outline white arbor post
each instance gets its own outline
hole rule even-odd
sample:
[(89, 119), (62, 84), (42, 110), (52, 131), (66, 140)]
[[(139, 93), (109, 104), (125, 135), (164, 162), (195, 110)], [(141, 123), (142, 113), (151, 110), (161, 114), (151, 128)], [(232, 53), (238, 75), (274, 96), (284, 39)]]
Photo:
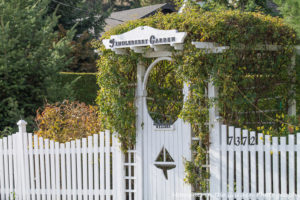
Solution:
[(17, 200), (26, 199), (28, 198), (27, 194), (26, 194), (29, 188), (28, 187), (28, 183), (27, 183), (29, 179), (26, 175), (27, 174), (25, 169), (28, 167), (25, 162), (25, 148), (27, 148), (26, 135), (27, 135), (26, 130), (27, 121), (21, 120), (17, 123), (19, 130), (16, 134), (15, 133), (14, 151), (16, 171), (15, 172), (15, 180), (16, 186), (15, 196)]
[[(215, 102), (209, 109), (209, 121), (210, 141), (209, 154), (210, 168), (210, 172), (214, 172), (210, 174), (210, 189), (211, 199), (218, 199), (218, 196), (221, 192), (221, 168), (219, 160), (220, 160), (220, 129), (219, 114), (217, 106), (216, 107)], [(208, 83), (208, 99), (213, 100), (218, 96), (218, 92), (212, 80)]]
[[(291, 99), (289, 100), (288, 115), (293, 116), (297, 115), (296, 114), (296, 101), (294, 97), (293, 99)], [(291, 69), (290, 69), (292, 73), (295, 69), (296, 62), (296, 58), (297, 50), (292, 57), (291, 65)], [(293, 94), (295, 93), (294, 88), (291, 89), (290, 93)], [(295, 84), (295, 77), (292, 78), (292, 79)], [(295, 85), (291, 86), (293, 87)]]
[(141, 60), (137, 65), (137, 81), (136, 98), (136, 102), (135, 102), (137, 110), (136, 119), (136, 169), (137, 173), (136, 174), (137, 179), (136, 180), (136, 189), (137, 199), (143, 199), (143, 137), (142, 133), (143, 129), (143, 97), (145, 96), (143, 88), (143, 83), (145, 72), (145, 66)]

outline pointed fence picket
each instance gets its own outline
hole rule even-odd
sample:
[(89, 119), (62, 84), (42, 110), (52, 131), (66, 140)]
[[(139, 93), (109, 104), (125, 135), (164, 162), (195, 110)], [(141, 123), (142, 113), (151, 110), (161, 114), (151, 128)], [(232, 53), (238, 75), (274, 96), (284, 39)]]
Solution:
[(78, 140), (65, 143), (58, 143), (26, 132), (26, 121), (19, 121), (19, 132), (10, 136), (0, 139), (0, 200), (69, 200), (74, 199), (83, 200), (115, 200), (124, 199), (125, 191), (125, 180), (124, 173), (125, 165), (123, 157), (123, 153), (120, 149), (120, 144), (115, 135), (108, 131)]
[(199, 199), (252, 199), (300, 199), (300, 133), (291, 134), (286, 137), (273, 137), (252, 131), (244, 130), (231, 126), (221, 125), (212, 131), (218, 131), (221, 135), (221, 139), (220, 143), (210, 145), (210, 148), (214, 148), (212, 152), (217, 152), (218, 160), (210, 163), (210, 169), (220, 169), (221, 177), (217, 180), (212, 171), (210, 172), (215, 185), (210, 187), (215, 187), (220, 188), (220, 192), (204, 194), (194, 194), (201, 196)]

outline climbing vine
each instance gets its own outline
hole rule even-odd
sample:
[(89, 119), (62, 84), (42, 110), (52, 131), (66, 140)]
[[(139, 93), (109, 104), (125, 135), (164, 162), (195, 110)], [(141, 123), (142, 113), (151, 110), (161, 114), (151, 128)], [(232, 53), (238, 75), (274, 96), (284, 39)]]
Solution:
[[(167, 30), (176, 29), (181, 32), (187, 32), (183, 51), (173, 50), (173, 74), (177, 81), (171, 81), (165, 80), (165, 76), (156, 76), (155, 81), (149, 82), (148, 93), (156, 94), (156, 98), (163, 97), (168, 90), (168, 85), (186, 82), (190, 85), (190, 90), (187, 100), (181, 110), (180, 103), (165, 110), (180, 109), (179, 117), (192, 124), (193, 133), (200, 138), (201, 144), (197, 143), (192, 144), (195, 153), (193, 161), (186, 161), (186, 180), (194, 185), (197, 190), (206, 190), (205, 179), (209, 177), (202, 165), (205, 161), (205, 152), (209, 144), (208, 112), (210, 107), (215, 104), (218, 106), (223, 123), (255, 129), (263, 125), (268, 126), (272, 125), (272, 120), (280, 113), (287, 113), (289, 101), (294, 95), (292, 91), (295, 80), (293, 79), (295, 72), (290, 66), (296, 40), (295, 31), (283, 23), (281, 19), (257, 13), (234, 11), (226, 11), (210, 12), (199, 9), (190, 8), (180, 15), (176, 13), (165, 15), (160, 13), (152, 17), (130, 22), (119, 26), (105, 33), (102, 39), (129, 31), (139, 26), (150, 26), (154, 28)], [(147, 67), (153, 60), (144, 58), (128, 49), (128, 55), (117, 55), (110, 50), (106, 50), (100, 40), (94, 43), (101, 55), (98, 61), (98, 83), (100, 87), (97, 101), (100, 109), (101, 125), (118, 132), (124, 150), (133, 147), (135, 143), (136, 119), (135, 95), (136, 83), (136, 67), (138, 62), (143, 61)], [(191, 41), (208, 42), (214, 42), (222, 46), (228, 46), (231, 48), (220, 54), (209, 54), (193, 46)], [(219, 92), (219, 97), (215, 99), (208, 99), (207, 94), (209, 80), (213, 81)], [(257, 46), (264, 44), (280, 46), (276, 51), (265, 51)], [(155, 69), (157, 74), (166, 72), (171, 65), (161, 65)], [(154, 113), (161, 109), (162, 103), (156, 100), (157, 106), (151, 105), (147, 107)], [(178, 92), (168, 93), (174, 96), (179, 103)], [(161, 85), (163, 89), (155, 90), (161, 81), (165, 83)], [(154, 120), (161, 115), (153, 115)]]

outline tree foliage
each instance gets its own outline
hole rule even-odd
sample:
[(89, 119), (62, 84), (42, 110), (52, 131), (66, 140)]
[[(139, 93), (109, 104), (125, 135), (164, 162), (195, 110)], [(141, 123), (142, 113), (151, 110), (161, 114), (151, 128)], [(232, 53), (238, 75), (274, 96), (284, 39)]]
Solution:
[(58, 36), (54, 29), (57, 25), (57, 17), (54, 15), (46, 16), (49, 0), (12, 0), (10, 1), (2, 1), (0, 4), (0, 99), (0, 130), (4, 130), (7, 127), (13, 127), (17, 121), (22, 118), (29, 119), (26, 121), (32, 121), (34, 115), (37, 108), (42, 106), (43, 102), (47, 97), (49, 92), (48, 88), (55, 89), (55, 79), (57, 76), (57, 72), (63, 69), (68, 64), (68, 60), (66, 56), (70, 49), (69, 43), (72, 36), (72, 31), (68, 32), (68, 35), (57, 40)]
[(289, 24), (297, 31), (298, 35), (299, 38), (300, 36), (300, 0), (275, 0), (275, 2), (279, 5), (279, 9), (285, 21)]
[(70, 30), (76, 25), (75, 30), (76, 28), (76, 34), (79, 35), (83, 33), (88, 30), (94, 33), (94, 36), (98, 36), (100, 32), (102, 32), (105, 24), (105, 20), (110, 14), (113, 4), (111, 0), (106, 1), (107, 3), (102, 2), (104, 1), (84, 0), (52, 0), (49, 5), (48, 14), (56, 13), (59, 17), (58, 24), (62, 25), (66, 30)]

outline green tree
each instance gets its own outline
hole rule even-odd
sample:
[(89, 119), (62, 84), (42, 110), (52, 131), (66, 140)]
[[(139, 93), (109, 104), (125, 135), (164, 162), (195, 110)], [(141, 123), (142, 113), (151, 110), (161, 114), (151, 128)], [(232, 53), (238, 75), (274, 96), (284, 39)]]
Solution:
[(95, 38), (100, 36), (100, 34), (103, 30), (105, 24), (105, 20), (110, 14), (114, 4), (114, 0), (99, 1), (93, 0), (51, 0), (49, 5), (47, 14), (55, 13), (59, 16), (57, 30), (61, 31), (61, 35), (65, 35), (65, 31), (74, 28), (76, 32), (76, 37), (73, 38), (72, 45), (73, 46), (72, 50), (68, 56), (74, 60), (69, 66), (68, 64), (66, 71), (79, 72), (92, 72), (96, 71), (96, 67), (95, 60), (97, 56), (90, 44), (91, 40)]
[(275, 2), (279, 5), (279, 9), (285, 21), (289, 24), (297, 31), (298, 35), (299, 38), (300, 36), (300, 0), (275, 0)]
[(58, 24), (62, 25), (64, 29), (69, 30), (75, 25), (76, 34), (79, 35), (88, 30), (95, 33), (93, 35), (98, 36), (100, 32), (102, 32), (105, 24), (105, 20), (110, 14), (114, 4), (114, 0), (101, 1), (91, 0), (51, 0), (49, 5), (48, 14), (52, 14), (52, 13), (56, 12), (59, 17)]
[(9, 1), (1, 1), (0, 6), (0, 100), (0, 131), (7, 130), (7, 127), (15, 127), (15, 123), (22, 118), (32, 123), (37, 109), (42, 106), (45, 99), (53, 100), (49, 94), (55, 90), (56, 86), (55, 81), (59, 73), (69, 62), (66, 55), (70, 50), (70, 40), (73, 36), (73, 31), (69, 32), (66, 37), (60, 37), (58, 40), (58, 34), (53, 30), (57, 25), (58, 18), (54, 15), (48, 16), (46, 15), (48, 8), (49, 0), (11, 0)]

